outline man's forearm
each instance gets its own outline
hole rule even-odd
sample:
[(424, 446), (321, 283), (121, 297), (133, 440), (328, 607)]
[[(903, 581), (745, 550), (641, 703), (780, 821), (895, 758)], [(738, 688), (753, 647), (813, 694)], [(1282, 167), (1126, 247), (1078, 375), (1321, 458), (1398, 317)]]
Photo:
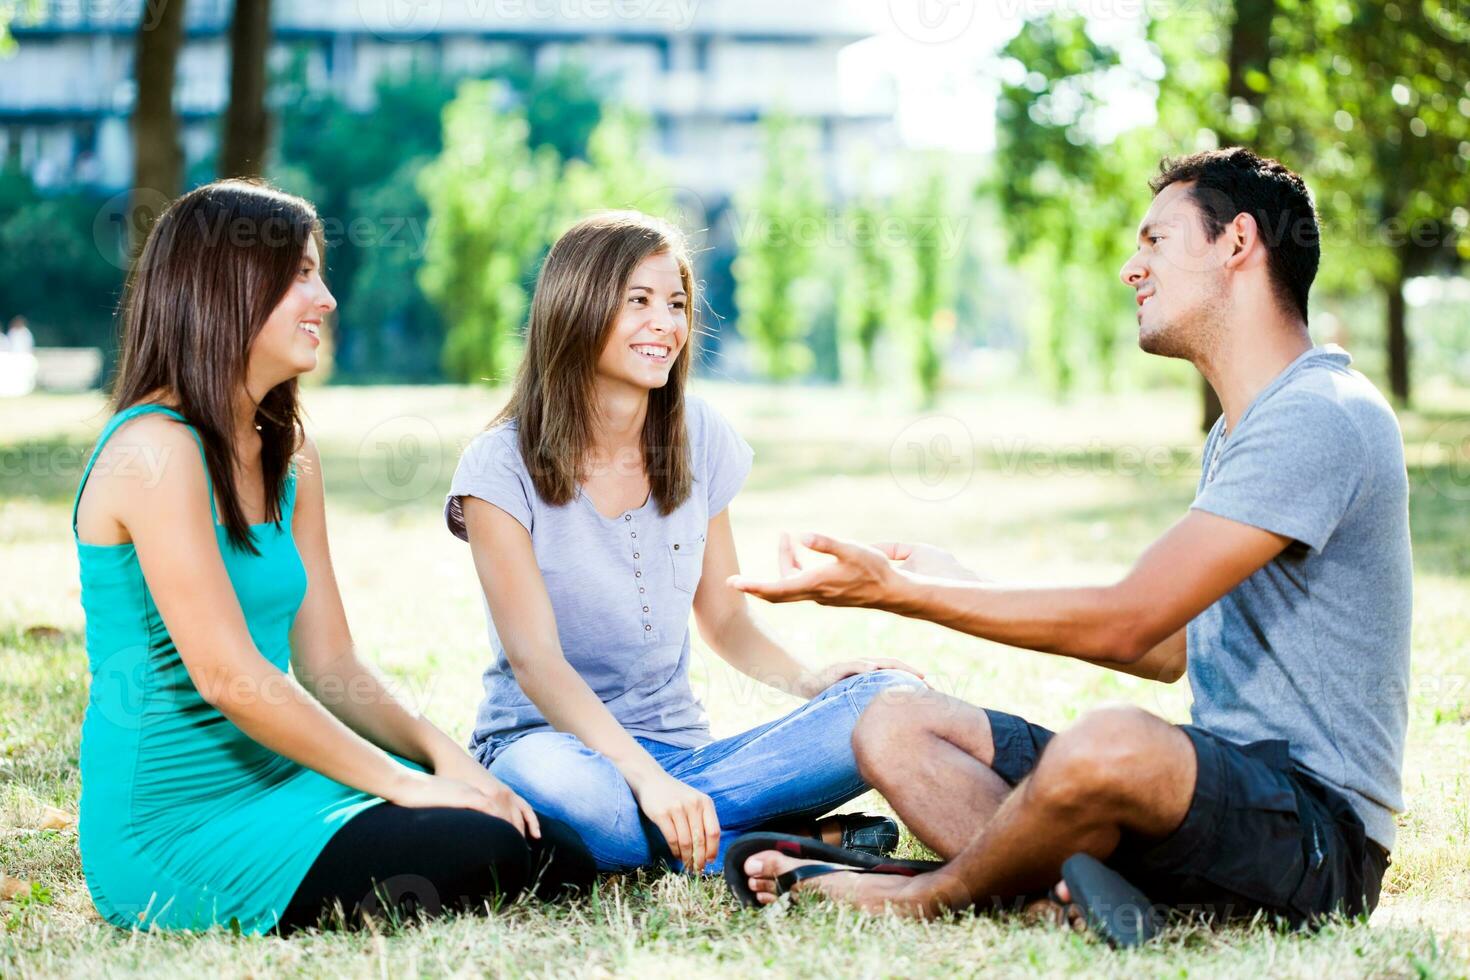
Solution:
[(883, 604), (888, 611), (928, 621), (995, 642), (1111, 666), (1136, 660), (1157, 642), (1146, 634), (1146, 629), (1122, 603), (1117, 589), (1110, 587), (1048, 588), (1020, 587), (903, 575), (890, 602)]

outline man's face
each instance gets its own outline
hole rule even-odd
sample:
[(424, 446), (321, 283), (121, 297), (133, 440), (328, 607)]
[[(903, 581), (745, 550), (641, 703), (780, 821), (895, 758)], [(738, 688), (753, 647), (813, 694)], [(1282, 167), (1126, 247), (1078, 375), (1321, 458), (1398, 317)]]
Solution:
[(1124, 283), (1136, 291), (1139, 346), (1148, 353), (1191, 359), (1209, 348), (1229, 305), (1224, 265), (1234, 249), (1228, 228), (1212, 242), (1208, 240), (1203, 215), (1191, 192), (1193, 183), (1176, 183), (1166, 186), (1154, 199), (1138, 230), (1138, 249), (1119, 272)]

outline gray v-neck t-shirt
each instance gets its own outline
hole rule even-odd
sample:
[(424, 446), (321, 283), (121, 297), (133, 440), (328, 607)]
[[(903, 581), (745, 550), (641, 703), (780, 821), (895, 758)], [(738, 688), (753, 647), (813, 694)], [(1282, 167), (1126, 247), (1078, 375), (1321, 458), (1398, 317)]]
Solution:
[(1403, 809), (1401, 779), (1407, 723), (1412, 585), (1407, 476), (1401, 434), (1393, 411), (1372, 383), (1350, 367), (1350, 356), (1331, 345), (1306, 351), (1264, 389), (1227, 436), (1223, 417), (1209, 434), (1194, 508), (1296, 539), (1279, 555), (1194, 619), (1188, 626), (1188, 672), (1194, 696), (1193, 719), (1201, 727), (1238, 742), (1285, 738), (1292, 760), (1344, 794), (1374, 840), (1388, 849), (1394, 844), (1394, 813)]
[[(692, 494), (670, 514), (662, 515), (652, 497), (642, 506), (607, 518), (582, 494), (564, 506), (550, 506), (538, 495), (518, 447), (515, 421), (484, 431), (465, 450), (454, 473), (444, 510), (450, 532), (466, 539), (460, 497), (473, 496), (493, 504), (520, 522), (530, 534), (538, 567), (553, 607), (562, 653), (628, 733), (685, 748), (710, 742), (707, 713), (692, 691), (689, 679), (692, 601), (701, 576), (706, 533), (710, 519), (726, 509), (750, 472), (753, 451), (731, 426), (699, 397), (686, 396), (686, 420), (694, 479)], [(491, 661), (483, 676), (484, 695), (469, 746), (486, 763), (518, 737), (551, 727), (517, 683), (486, 600)]]

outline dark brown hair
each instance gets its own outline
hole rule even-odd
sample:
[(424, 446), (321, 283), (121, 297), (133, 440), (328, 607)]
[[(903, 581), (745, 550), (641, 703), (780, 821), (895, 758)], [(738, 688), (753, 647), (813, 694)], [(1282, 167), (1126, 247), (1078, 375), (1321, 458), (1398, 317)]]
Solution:
[[(321, 227), (311, 203), (254, 181), (226, 180), (201, 186), (173, 202), (154, 223), (131, 273), (122, 310), (121, 357), (112, 400), (119, 411), (163, 394), (200, 435), (220, 518), (234, 547), (258, 555), (235, 485), (236, 396), (245, 382), (250, 346), (297, 275), (309, 238), (314, 238), (324, 258)], [(258, 405), (254, 420), (259, 429), (268, 521), (280, 523), (282, 498), (292, 456), (303, 437), (294, 378), (269, 390)]]
[(562, 235), (551, 249), (540, 271), (531, 307), (525, 351), (510, 401), (491, 425), (515, 419), (520, 451), (540, 497), (555, 506), (574, 500), (593, 446), (596, 366), (622, 308), (632, 272), (647, 257), (667, 253), (676, 260), (687, 299), (685, 311), (690, 337), (671, 370), (667, 384), (651, 391), (640, 444), (651, 493), (662, 514), (669, 514), (689, 497), (693, 481), (684, 410), (684, 395), (694, 350), (696, 285), (685, 242), (677, 229), (663, 221), (635, 211), (613, 211), (586, 218)]
[(1243, 147), (1229, 147), (1161, 161), (1159, 173), (1149, 183), (1155, 196), (1172, 183), (1189, 182), (1189, 196), (1199, 208), (1208, 240), (1213, 242), (1238, 213), (1248, 214), (1254, 218), (1267, 251), (1269, 277), (1280, 303), (1307, 323), (1308, 294), (1320, 263), (1320, 232), (1312, 199), (1303, 179), (1276, 160), (1264, 158)]

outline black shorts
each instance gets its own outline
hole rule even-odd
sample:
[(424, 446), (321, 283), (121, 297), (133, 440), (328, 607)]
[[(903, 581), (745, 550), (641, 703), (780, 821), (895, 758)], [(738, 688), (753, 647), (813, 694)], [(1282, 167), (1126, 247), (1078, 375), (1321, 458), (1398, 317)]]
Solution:
[[(1137, 839), (1126, 835), (1107, 863), (1141, 889), (1155, 904), (1220, 919), (1250, 917), (1261, 911), (1301, 927), (1330, 914), (1367, 915), (1376, 908), (1389, 853), (1366, 836), (1362, 822), (1343, 796), (1291, 762), (1286, 741), (1274, 740), (1239, 745), (1192, 725), (1181, 726), (1195, 748), (1198, 766), (1195, 791), (1183, 823), (1164, 840)], [(1014, 715), (987, 709), (995, 750), (993, 770), (1013, 786), (1033, 770), (1053, 732)]]

